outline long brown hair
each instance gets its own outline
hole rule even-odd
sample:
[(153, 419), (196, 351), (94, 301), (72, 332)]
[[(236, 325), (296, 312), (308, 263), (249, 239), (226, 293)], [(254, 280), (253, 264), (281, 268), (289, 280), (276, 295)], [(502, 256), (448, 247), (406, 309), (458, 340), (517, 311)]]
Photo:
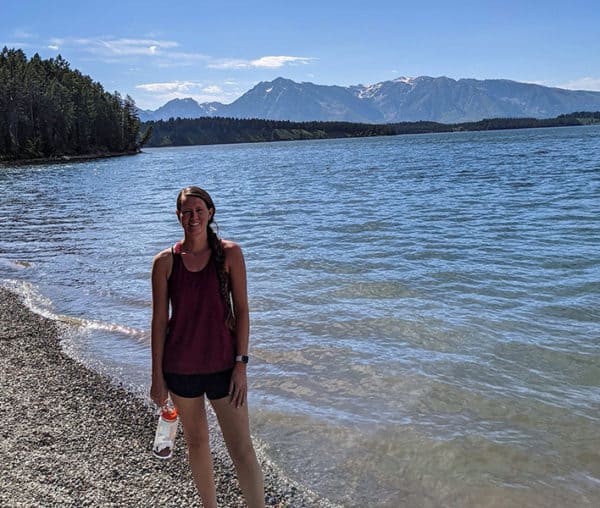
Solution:
[[(177, 210), (181, 212), (181, 204), (183, 197), (193, 196), (202, 199), (205, 203), (208, 209), (212, 209), (213, 213), (207, 225), (207, 237), (209, 246), (216, 265), (221, 297), (225, 306), (225, 321), (228, 328), (233, 331), (236, 325), (236, 321), (233, 306), (230, 283), (228, 274), (225, 269), (225, 255), (222, 242), (217, 233), (218, 227), (214, 219), (216, 208), (212, 199), (208, 192), (201, 188), (196, 186), (188, 186), (180, 191), (177, 197)], [(217, 230), (213, 229), (213, 224)]]

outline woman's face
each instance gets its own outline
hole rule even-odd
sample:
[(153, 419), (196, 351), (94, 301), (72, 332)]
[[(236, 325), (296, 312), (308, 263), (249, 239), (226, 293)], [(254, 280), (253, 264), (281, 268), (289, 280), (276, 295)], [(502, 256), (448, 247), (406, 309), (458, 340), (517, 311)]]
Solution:
[(212, 217), (215, 210), (208, 208), (204, 200), (195, 196), (182, 196), (180, 209), (177, 211), (177, 215), (186, 234), (193, 235), (205, 232)]

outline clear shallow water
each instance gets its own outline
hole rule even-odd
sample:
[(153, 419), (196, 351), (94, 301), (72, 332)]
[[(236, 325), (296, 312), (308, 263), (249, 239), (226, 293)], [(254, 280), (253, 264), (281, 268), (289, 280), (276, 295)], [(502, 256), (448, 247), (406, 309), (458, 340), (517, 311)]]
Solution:
[(268, 453), (290, 476), (346, 506), (594, 506), (600, 499), (600, 128), (587, 127), (287, 143), (152, 149), (139, 156), (69, 165), (0, 169), (0, 276), (4, 284), (30, 296), (32, 307), (76, 324), (64, 343), (71, 354), (144, 395), (148, 388), (149, 367), (150, 265), (154, 254), (180, 237), (173, 204), (178, 189), (193, 182), (207, 188), (215, 199), (221, 235), (241, 243), (248, 266), (252, 329), (251, 403), (254, 433), (266, 443)]

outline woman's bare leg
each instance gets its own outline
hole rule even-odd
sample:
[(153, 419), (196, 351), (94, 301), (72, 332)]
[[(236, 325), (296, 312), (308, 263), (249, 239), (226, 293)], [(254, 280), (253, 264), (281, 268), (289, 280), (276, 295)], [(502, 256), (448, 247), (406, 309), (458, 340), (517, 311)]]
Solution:
[(212, 400), (211, 403), (218, 419), (228, 450), (236, 469), (240, 486), (245, 498), (248, 508), (264, 508), (265, 504), (263, 477), (261, 469), (256, 457), (250, 434), (247, 404), (237, 408), (229, 402), (229, 396), (216, 400)]
[(180, 397), (171, 393), (172, 399), (177, 409), (183, 428), (185, 439), (188, 447), (189, 461), (195, 483), (203, 504), (204, 508), (217, 508), (217, 503), (212, 458), (209, 443), (209, 432), (204, 397), (190, 398)]

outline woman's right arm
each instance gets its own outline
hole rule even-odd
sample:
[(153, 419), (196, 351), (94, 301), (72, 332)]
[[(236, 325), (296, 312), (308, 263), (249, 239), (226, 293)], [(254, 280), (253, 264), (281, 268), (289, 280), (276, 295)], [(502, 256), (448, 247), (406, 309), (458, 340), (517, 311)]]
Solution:
[(151, 391), (150, 394), (151, 398), (157, 405), (161, 406), (165, 404), (168, 396), (168, 392), (166, 386), (163, 375), (163, 355), (169, 316), (168, 279), (171, 269), (172, 259), (169, 249), (158, 254), (154, 259), (152, 269), (152, 311), (151, 334), (152, 369)]

